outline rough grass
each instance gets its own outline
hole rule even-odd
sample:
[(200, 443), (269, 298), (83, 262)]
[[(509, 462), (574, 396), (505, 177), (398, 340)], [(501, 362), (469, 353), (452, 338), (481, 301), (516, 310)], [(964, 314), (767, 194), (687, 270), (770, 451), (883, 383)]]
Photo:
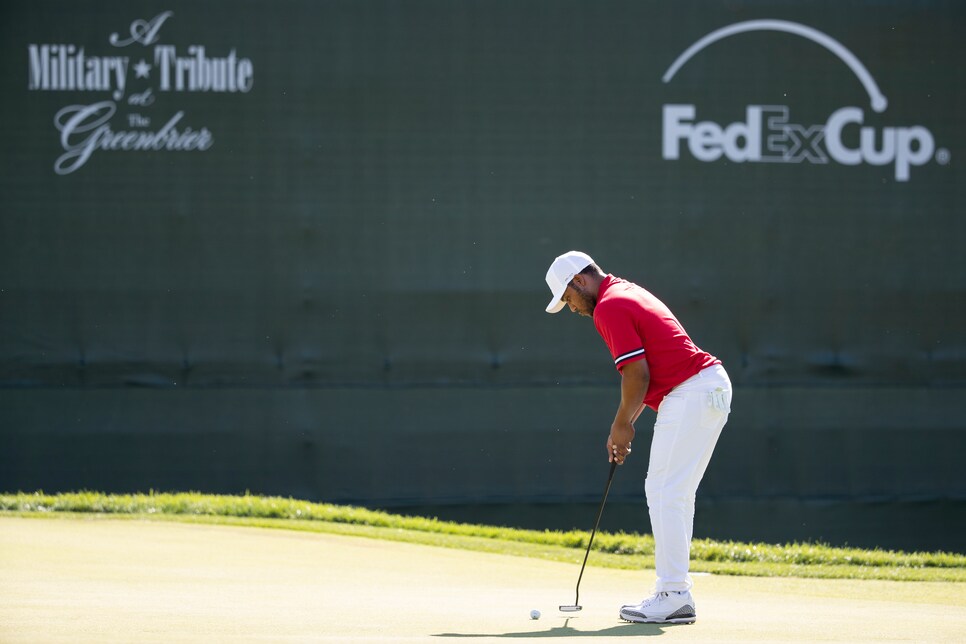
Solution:
[[(0, 494), (0, 512), (25, 516), (47, 516), (58, 513), (122, 516), (330, 532), (567, 561), (581, 561), (590, 534), (582, 531), (539, 531), (447, 522), (432, 518), (395, 515), (356, 507), (314, 503), (281, 497), (207, 495), (198, 493), (157, 493), (122, 495), (83, 492), (52, 495), (37, 493)], [(940, 552), (931, 553), (837, 548), (811, 543), (795, 543), (780, 545), (694, 540), (691, 554), (693, 571), (738, 575), (966, 582), (966, 555)], [(588, 564), (624, 568), (653, 567), (654, 542), (650, 534), (618, 533), (598, 533), (593, 544), (594, 554)]]

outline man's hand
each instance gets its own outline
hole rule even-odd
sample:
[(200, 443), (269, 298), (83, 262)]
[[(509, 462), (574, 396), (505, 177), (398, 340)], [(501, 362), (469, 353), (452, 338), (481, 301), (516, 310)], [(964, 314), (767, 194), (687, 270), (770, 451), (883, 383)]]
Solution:
[(615, 421), (612, 425), (610, 434), (607, 440), (606, 446), (608, 457), (608, 462), (616, 461), (620, 466), (624, 461), (631, 451), (631, 444), (635, 434), (635, 430), (632, 424)]

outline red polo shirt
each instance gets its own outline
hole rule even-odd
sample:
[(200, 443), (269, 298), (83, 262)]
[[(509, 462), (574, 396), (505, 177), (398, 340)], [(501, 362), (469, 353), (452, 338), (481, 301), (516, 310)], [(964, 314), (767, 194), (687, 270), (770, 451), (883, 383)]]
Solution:
[(612, 275), (607, 275), (601, 284), (593, 317), (595, 326), (611, 352), (616, 368), (620, 371), (625, 364), (646, 358), (650, 374), (649, 386), (643, 401), (646, 405), (656, 410), (666, 395), (675, 387), (705, 368), (720, 363), (718, 359), (696, 347), (678, 320), (660, 300), (642, 287)]

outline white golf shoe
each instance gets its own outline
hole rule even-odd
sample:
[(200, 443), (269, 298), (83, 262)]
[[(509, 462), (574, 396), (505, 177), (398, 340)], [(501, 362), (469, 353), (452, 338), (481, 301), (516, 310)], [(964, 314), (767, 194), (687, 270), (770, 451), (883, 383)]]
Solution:
[(623, 606), (620, 611), (620, 618), (628, 622), (645, 623), (664, 623), (681, 624), (692, 623), (696, 621), (695, 603), (689, 591), (683, 592), (659, 592), (637, 604)]

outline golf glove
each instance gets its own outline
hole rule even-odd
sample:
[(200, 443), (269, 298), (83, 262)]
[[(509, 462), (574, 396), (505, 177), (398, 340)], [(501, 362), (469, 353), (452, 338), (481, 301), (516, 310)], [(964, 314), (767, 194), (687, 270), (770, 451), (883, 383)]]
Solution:
[(728, 398), (728, 392), (720, 387), (719, 387), (708, 394), (708, 405), (720, 412), (726, 413), (730, 413), (730, 408)]

